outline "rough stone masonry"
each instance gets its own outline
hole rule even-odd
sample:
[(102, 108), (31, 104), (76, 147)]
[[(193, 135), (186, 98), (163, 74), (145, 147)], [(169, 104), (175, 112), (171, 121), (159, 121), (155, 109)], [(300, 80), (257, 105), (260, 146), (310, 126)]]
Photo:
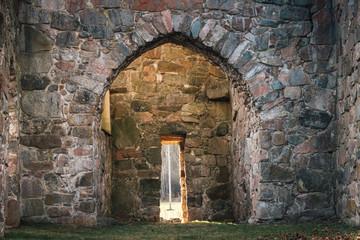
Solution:
[[(237, 222), (297, 221), (338, 218), (347, 223), (360, 224), (359, 180), (360, 176), (359, 153), (359, 135), (360, 103), (357, 99), (359, 86), (358, 65), (360, 58), (360, 9), (357, 1), (322, 0), (140, 0), (14, 0), (0, 2), (0, 103), (1, 149), (0, 228), (18, 226), (20, 221), (94, 225), (101, 223), (118, 211), (111, 199), (116, 199), (116, 183), (120, 181), (134, 182), (134, 188), (136, 200), (131, 202), (134, 211), (124, 215), (145, 220), (157, 220), (151, 217), (158, 211), (158, 193), (159, 179), (157, 171), (159, 138), (146, 135), (146, 119), (156, 119), (161, 113), (164, 120), (160, 125), (159, 135), (182, 135), (189, 150), (187, 181), (200, 181), (204, 186), (188, 194), (188, 209), (192, 208), (194, 219), (231, 219)], [(196, 74), (189, 80), (174, 81), (158, 92), (162, 85), (150, 91), (141, 87), (149, 85), (143, 77), (135, 91), (120, 83), (112, 86), (115, 79), (125, 73), (135, 59), (167, 43), (181, 45), (202, 57), (202, 61), (215, 66), (227, 82), (227, 89), (210, 92), (215, 89), (204, 83), (214, 76)], [(104, 95), (109, 88), (116, 92), (113, 98), (116, 104), (129, 107), (129, 116), (118, 115), (113, 119), (120, 135), (108, 135), (100, 129)], [(181, 117), (177, 119), (174, 105), (148, 104), (153, 90), (165, 99), (173, 88), (181, 90), (183, 105), (177, 105)], [(215, 94), (227, 94), (230, 116), (223, 125), (215, 119), (202, 122), (202, 117), (211, 113), (211, 105), (226, 105), (224, 98), (212, 99)], [(123, 126), (128, 126), (138, 132), (132, 143), (121, 144)], [(173, 73), (186, 67), (168, 63), (157, 75)], [(141, 62), (145, 73), (145, 67), (155, 66), (154, 71), (160, 71), (163, 63), (153, 59)], [(229, 179), (223, 182), (215, 180), (222, 170), (225, 175), (227, 168)], [(212, 152), (213, 146), (222, 145), (221, 152)], [(218, 214), (220, 209), (230, 209), (225, 213)], [(208, 192), (208, 186), (219, 188)], [(207, 171), (210, 162), (215, 165)], [(125, 175), (126, 171), (137, 174)]]

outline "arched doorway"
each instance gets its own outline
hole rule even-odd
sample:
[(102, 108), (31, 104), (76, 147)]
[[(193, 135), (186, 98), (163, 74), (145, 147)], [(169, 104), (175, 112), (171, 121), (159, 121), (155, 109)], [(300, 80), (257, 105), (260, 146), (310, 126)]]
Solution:
[(232, 113), (230, 101), (230, 95), (231, 83), (219, 67), (212, 64), (204, 57), (182, 46), (168, 43), (157, 47), (145, 53), (136, 59), (119, 74), (110, 87), (111, 137), (108, 152), (111, 152), (111, 193), (110, 211), (111, 216), (124, 221), (131, 220), (143, 220), (158, 221), (160, 212), (161, 166), (161, 137), (182, 137), (183, 141), (184, 172), (180, 174), (184, 177), (186, 184), (181, 200), (186, 201), (181, 214), (190, 220), (233, 220), (233, 193), (232, 180), (233, 164), (231, 151), (232, 133)]

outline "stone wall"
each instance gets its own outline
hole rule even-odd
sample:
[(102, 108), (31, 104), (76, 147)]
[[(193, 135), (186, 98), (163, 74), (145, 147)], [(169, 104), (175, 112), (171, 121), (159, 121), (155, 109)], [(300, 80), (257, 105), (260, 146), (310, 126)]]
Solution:
[(100, 131), (101, 109), (104, 96), (113, 81), (129, 64), (143, 53), (164, 43), (173, 42), (200, 53), (215, 65), (221, 68), (231, 83), (230, 91), (232, 98), (232, 143), (233, 185), (235, 217), (237, 221), (307, 220), (334, 216), (334, 173), (335, 129), (334, 124), (336, 79), (335, 74), (335, 53), (333, 49), (335, 29), (330, 1), (322, 0), (227, 0), (223, 1), (207, 0), (186, 1), (162, 0), (139, 1), (135, 0), (114, 1), (30, 0), (20, 1), (18, 17), (20, 23), (18, 62), (21, 72), (20, 126), (19, 165), (21, 218), (33, 221), (94, 225), (98, 217), (109, 213), (108, 192), (106, 188), (110, 181), (107, 149), (108, 137)]
[[(17, 199), (18, 189), (18, 169), (16, 152), (18, 138), (17, 137), (17, 112), (19, 111), (17, 105), (17, 87), (15, 49), (14, 42), (15, 44), (17, 30), (16, 27), (16, 4), (12, 1), (1, 1), (0, 4), (0, 109), (0, 143), (1, 141), (0, 153), (0, 236), (3, 236), (5, 224), (9, 226), (19, 225), (19, 211)], [(8, 214), (10, 210), (12, 214)]]
[(113, 149), (112, 215), (124, 220), (131, 219), (159, 220), (161, 162), (161, 137), (168, 136), (177, 136), (184, 137), (184, 156), (186, 172), (188, 220), (218, 220), (233, 219), (232, 200), (232, 158), (229, 150), (231, 137), (231, 109), (229, 92), (231, 83), (220, 69), (209, 62), (203, 57), (183, 47), (172, 44), (165, 44), (147, 52), (135, 60), (117, 76), (110, 89), (111, 97), (112, 140)]
[(344, 222), (357, 225), (360, 224), (359, 211), (360, 207), (359, 190), (360, 171), (359, 158), (359, 145), (360, 141), (359, 134), (360, 105), (359, 94), (359, 70), (358, 66), (360, 58), (360, 9), (358, 1), (333, 1), (336, 18), (337, 42), (337, 64), (338, 88), (337, 95), (338, 99), (337, 103), (338, 131), (338, 136), (337, 141), (338, 145), (337, 154), (337, 177), (336, 185), (337, 189), (336, 194), (337, 203), (336, 208), (339, 216)]

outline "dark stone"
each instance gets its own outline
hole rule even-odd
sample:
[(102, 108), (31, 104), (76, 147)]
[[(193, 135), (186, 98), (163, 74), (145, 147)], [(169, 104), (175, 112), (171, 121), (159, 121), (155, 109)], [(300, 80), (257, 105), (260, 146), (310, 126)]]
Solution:
[(130, 28), (130, 27), (134, 26), (134, 12), (132, 11), (126, 11), (118, 9), (112, 9), (108, 11), (108, 15), (111, 22), (115, 27), (120, 26), (121, 26), (122, 30), (129, 30)]
[(284, 0), (256, 0), (256, 2), (261, 3), (274, 4), (278, 5), (282, 5), (284, 4)]
[(202, 206), (202, 203), (203, 199), (201, 195), (197, 195), (199, 196), (188, 197), (187, 200), (188, 207), (195, 207), (197, 208)]
[(57, 194), (53, 193), (55, 194), (49, 194), (45, 195), (45, 203), (46, 205), (63, 204), (70, 204), (73, 200), (75, 195), (73, 194)]
[(285, 5), (287, 6), (282, 6), (280, 12), (280, 17), (281, 19), (298, 21), (301, 20), (306, 20), (310, 19), (310, 13), (308, 8), (299, 7), (295, 6), (291, 6)]
[(22, 202), (22, 216), (25, 217), (40, 216), (44, 214), (44, 208), (43, 201), (40, 199), (24, 199)]
[(177, 123), (168, 123), (165, 125), (161, 126), (160, 131), (159, 130), (160, 135), (167, 136), (185, 136), (188, 131), (185, 127)]
[(148, 163), (147, 165), (146, 161), (141, 161), (143, 162), (137, 163), (135, 164), (135, 168), (138, 170), (148, 170), (149, 168)]
[(92, 138), (92, 128), (90, 127), (75, 127), (72, 132), (72, 136), (85, 139), (90, 138)]
[(79, 25), (79, 24), (78, 20), (76, 16), (68, 15), (60, 12), (54, 11), (52, 14), (51, 24), (50, 26), (57, 29), (67, 31), (76, 31)]
[(93, 173), (91, 172), (87, 173), (86, 173), (82, 175), (77, 179), (76, 184), (75, 186), (78, 187), (88, 187), (92, 186), (93, 182)]
[(262, 96), (260, 96), (257, 100), (256, 98), (256, 102), (259, 107), (265, 104), (273, 101), (279, 97), (279, 91), (274, 91), (270, 92)]
[[(329, 63), (330, 62), (324, 61), (316, 61), (318, 62), (313, 61), (306, 64), (304, 70), (308, 73), (312, 74), (315, 73), (319, 74), (324, 73), (328, 73), (333, 71), (334, 70)], [(345, 76), (352, 72), (351, 70), (352, 68), (350, 61), (346, 62), (346, 59), (342, 65), (346, 70), (347, 71), (343, 71), (343, 75)]]
[(91, 25), (93, 26), (89, 26), (88, 30), (92, 35), (94, 39), (98, 39), (111, 38), (114, 36), (114, 33), (110, 27), (106, 26), (105, 26)]
[(296, 179), (298, 184), (298, 188), (299, 192), (326, 192), (330, 190), (334, 184), (334, 179), (332, 173), (328, 173), (320, 171), (318, 171), (310, 169), (298, 169), (296, 172)]
[(276, 80), (272, 82), (271, 81), (271, 86), (273, 90), (279, 90), (283, 89), (283, 85), (280, 81)]
[(60, 138), (60, 137), (53, 135), (36, 135), (32, 136), (21, 136), (20, 139), (20, 144), (27, 146), (36, 147), (42, 149), (46, 149), (59, 148), (62, 146), (62, 142)]
[(290, 169), (268, 163), (262, 162), (261, 165), (261, 173), (263, 180), (268, 181), (273, 181), (288, 182), (292, 182), (294, 179), (294, 175), (292, 170)]
[(135, 209), (137, 205), (136, 197), (134, 195), (131, 191), (129, 191), (130, 188), (122, 185), (118, 183), (113, 183), (112, 193), (111, 196), (112, 208), (111, 213), (113, 217), (120, 217), (121, 220), (129, 220), (131, 214)]
[(35, 52), (46, 51), (51, 50), (53, 43), (53, 41), (48, 37), (39, 31), (37, 31), (34, 27), (28, 26), (24, 26), (23, 34), (23, 38), (22, 41), (24, 45), (22, 52)]
[(58, 178), (56, 174), (53, 173), (49, 173), (44, 175), (44, 180), (46, 185), (49, 192), (56, 191), (58, 190), (59, 184)]
[(30, 74), (26, 74), (22, 76), (20, 82), (21, 80), (21, 86), (23, 90), (27, 90), (31, 91), (36, 90), (42, 90), (46, 88), (50, 83), (51, 82), (49, 78), (45, 77), (39, 77), (38, 75)]
[(302, 6), (310, 6), (314, 4), (314, 1), (312, 0), (291, 0), (290, 3), (291, 5)]
[(332, 115), (326, 112), (316, 110), (304, 109), (300, 112), (299, 120), (300, 124), (304, 126), (316, 129), (325, 129), (330, 123), (332, 119)]
[(156, 197), (160, 197), (160, 194), (159, 194), (161, 186), (161, 181), (158, 179), (141, 179), (140, 182), (140, 190), (145, 196)]
[[(159, 206), (160, 202), (160, 201), (159, 197), (148, 197), (146, 196), (142, 198), (142, 202), (144, 206), (144, 207), (148, 207)], [(152, 215), (151, 213), (150, 215)]]
[(255, 39), (255, 48), (259, 51), (263, 51), (267, 49), (268, 47), (269, 35), (267, 34), (262, 34), (264, 35), (256, 36)]
[(262, 19), (259, 24), (261, 26), (269, 27), (273, 27), (274, 28), (278, 26), (278, 22), (276, 21), (266, 19)]
[(21, 159), (23, 163), (35, 161), (37, 160), (37, 153), (35, 151), (29, 150), (23, 150), (21, 153)]
[(245, 51), (242, 55), (237, 61), (235, 65), (236, 70), (237, 69), (241, 69), (251, 60), (254, 55), (255, 54), (251, 51)]
[(75, 34), (72, 32), (60, 32), (56, 37), (56, 43), (55, 41), (56, 46), (61, 47), (69, 47), (78, 45), (79, 43), (78, 39), (77, 39)]
[(93, 93), (85, 89), (79, 89), (75, 94), (73, 100), (79, 103), (84, 104), (88, 104), (95, 105), (97, 102), (97, 98), (96, 94)]
[(229, 182), (230, 175), (228, 167), (224, 166), (225, 167), (219, 167), (219, 171), (216, 177), (216, 181), (219, 183), (225, 183)]
[(238, 36), (236, 34), (232, 33), (230, 33), (228, 38), (225, 42), (221, 50), (220, 54), (225, 58), (229, 58), (234, 51), (236, 47), (237, 47), (240, 42)]
[(230, 199), (231, 193), (230, 184), (228, 183), (229, 184), (225, 184), (210, 188), (206, 190), (206, 193), (207, 195), (211, 201), (220, 200), (228, 200)]
[(116, 43), (115, 45), (118, 50), (124, 55), (127, 57), (131, 55), (131, 51), (129, 47), (124, 43), (123, 42), (121, 43)]
[(290, 85), (294, 86), (298, 86), (305, 85), (310, 83), (310, 77), (305, 73), (302, 70), (298, 69), (294, 69), (293, 71), (292, 69), (289, 80)]
[(79, 15), (80, 15), (80, 20), (81, 24), (88, 25), (105, 25), (106, 23), (106, 19), (105, 15), (95, 10), (89, 9), (87, 10), (81, 11)]
[(224, 135), (228, 134), (229, 130), (229, 126), (228, 123), (224, 122), (221, 123), (217, 126), (216, 133), (217, 136), (226, 136)]
[(87, 213), (92, 213), (94, 210), (94, 206), (93, 202), (81, 202), (79, 208), (80, 211)]
[(123, 171), (123, 170), (127, 170), (132, 169), (132, 160), (123, 160), (119, 161), (116, 161), (114, 164), (114, 169), (117, 169)]
[(161, 148), (148, 148), (150, 149), (146, 149), (144, 154), (148, 162), (153, 165), (161, 165)]
[(59, 88), (58, 85), (52, 85), (48, 87), (48, 91), (51, 92), (57, 92)]
[(139, 100), (133, 100), (131, 103), (131, 109), (135, 111), (136, 112), (146, 112), (150, 110), (150, 104), (148, 102)]
[(127, 118), (117, 119), (113, 121), (112, 122), (112, 131), (113, 137), (112, 142), (114, 146), (118, 149), (122, 149), (126, 147), (131, 147), (135, 145), (138, 141), (140, 138), (140, 132), (136, 125), (136, 122), (130, 117), (125, 117)]
[(206, 7), (210, 9), (228, 10), (234, 8), (234, 0), (206, 0)]
[(21, 197), (24, 198), (33, 198), (40, 197), (42, 192), (41, 182), (39, 179), (35, 178), (34, 179), (30, 178), (23, 178), (22, 177), (20, 187), (21, 185)]
[(18, 227), (19, 225), (20, 215), (19, 217), (20, 212), (19, 205), (19, 201), (14, 199), (8, 199), (7, 203), (6, 216), (5, 221), (5, 225), (8, 227)]

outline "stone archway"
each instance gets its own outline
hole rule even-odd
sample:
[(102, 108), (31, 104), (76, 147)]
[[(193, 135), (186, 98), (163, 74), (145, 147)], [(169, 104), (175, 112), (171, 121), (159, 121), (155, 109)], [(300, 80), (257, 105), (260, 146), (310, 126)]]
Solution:
[(125, 220), (129, 218), (158, 220), (159, 216), (161, 159), (160, 156), (162, 137), (182, 137), (184, 142), (184, 154), (187, 195), (188, 220), (228, 220), (233, 219), (232, 181), (233, 163), (231, 152), (232, 118), (229, 89), (233, 88), (231, 83), (219, 68), (211, 64), (203, 57), (181, 46), (172, 44), (164, 44), (145, 53), (134, 61), (120, 73), (110, 88), (111, 102), (112, 174), (112, 216)]

